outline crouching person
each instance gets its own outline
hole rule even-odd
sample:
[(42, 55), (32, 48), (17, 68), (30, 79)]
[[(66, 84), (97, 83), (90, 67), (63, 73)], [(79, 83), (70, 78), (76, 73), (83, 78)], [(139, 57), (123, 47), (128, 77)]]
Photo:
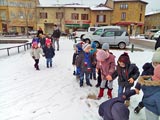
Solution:
[(101, 104), (100, 104), (98, 112), (99, 114), (103, 119), (104, 120), (129, 120), (129, 115), (130, 113), (128, 107), (124, 104), (125, 100), (131, 96), (136, 94), (135, 90), (132, 90), (128, 92), (123, 94), (124, 95), (111, 99), (106, 101)]

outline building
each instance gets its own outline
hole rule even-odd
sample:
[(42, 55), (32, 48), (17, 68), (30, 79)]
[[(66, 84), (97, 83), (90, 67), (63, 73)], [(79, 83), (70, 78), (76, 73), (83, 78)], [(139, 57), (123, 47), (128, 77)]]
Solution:
[(160, 11), (155, 11), (150, 13), (149, 13), (145, 15), (145, 31), (149, 29), (160, 29)]
[(146, 6), (148, 3), (144, 1), (140, 0), (114, 0), (114, 4), (113, 17), (111, 19), (113, 20), (111, 20), (113, 25), (117, 25), (121, 26), (129, 32), (130, 34), (135, 35), (137, 33), (139, 34), (144, 32), (144, 26), (145, 14)]
[(143, 33), (144, 31), (144, 25), (145, 11), (147, 3), (148, 2), (146, 2), (142, 0), (106, 0), (105, 4), (100, 4), (94, 7), (87, 6), (85, 5), (81, 5), (77, 3), (71, 4), (65, 4), (45, 5), (41, 5), (39, 4), (39, 0), (24, 0), (26, 1), (18, 0), (1, 0), (0, 3), (0, 31), (5, 32), (11, 31), (15, 31), (21, 33), (25, 33), (29, 30), (35, 29), (33, 30), (36, 30), (39, 26), (43, 29), (45, 33), (47, 33), (51, 34), (53, 31), (53, 25), (56, 24), (59, 26), (62, 31), (67, 32), (71, 32), (75, 30), (80, 28), (82, 29), (86, 29), (90, 26), (99, 26), (116, 25), (120, 26), (125, 29), (131, 34), (134, 35), (137, 33)]
[(0, 31), (3, 33), (14, 32), (23, 33), (27, 33), (27, 31), (31, 29), (35, 29), (36, 27), (36, 7), (38, 3), (39, 5), (39, 0), (24, 0), (26, 1), (18, 0), (1, 0), (0, 3)]

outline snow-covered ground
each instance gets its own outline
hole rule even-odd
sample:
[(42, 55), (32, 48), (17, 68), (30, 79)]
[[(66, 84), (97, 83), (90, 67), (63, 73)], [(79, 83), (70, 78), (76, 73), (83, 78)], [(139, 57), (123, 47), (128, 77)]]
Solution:
[[(7, 57), (0, 58), (0, 120), (102, 120), (98, 113), (98, 106), (104, 101), (108, 99), (106, 95), (100, 100), (87, 99), (88, 94), (98, 94), (99, 88), (94, 87), (97, 81), (91, 80), (93, 87), (89, 87), (84, 85), (83, 89), (79, 87), (79, 83), (72, 74), (74, 69), (72, 65), (72, 56), (74, 51), (73, 48), (74, 41), (70, 40), (66, 38), (61, 38), (60, 43), (60, 51), (56, 51), (55, 59), (54, 57), (53, 62), (53, 68), (46, 68), (46, 62), (44, 57), (41, 57), (40, 62), (40, 71), (36, 71), (33, 66), (34, 62), (30, 55), (30, 51), (22, 52), (19, 54)], [(154, 51), (150, 50), (146, 50), (144, 51), (139, 51), (133, 52), (127, 51), (129, 54), (132, 62), (137, 64), (141, 72), (142, 65), (146, 62), (150, 62)], [(137, 116), (133, 111), (134, 108), (138, 103), (141, 100), (142, 94), (131, 97), (130, 116), (130, 120), (145, 120), (144, 108)], [(111, 50), (116, 57), (116, 61), (121, 53), (125, 50)], [(117, 95), (117, 82), (115, 79), (114, 83), (113, 96), (116, 97)]]

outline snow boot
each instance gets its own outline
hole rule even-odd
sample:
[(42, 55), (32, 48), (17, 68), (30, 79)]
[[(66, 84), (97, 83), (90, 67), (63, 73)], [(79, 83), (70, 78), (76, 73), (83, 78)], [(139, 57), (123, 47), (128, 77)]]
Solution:
[(140, 102), (136, 108), (135, 107), (134, 111), (137, 115), (143, 107), (144, 107), (143, 102)]
[(112, 99), (112, 89), (110, 89), (108, 88), (107, 94), (109, 99)]
[(40, 70), (38, 64), (36, 67), (36, 70)]
[(104, 92), (104, 88), (100, 88), (99, 94), (97, 99), (101, 99), (99, 98), (103, 97)]

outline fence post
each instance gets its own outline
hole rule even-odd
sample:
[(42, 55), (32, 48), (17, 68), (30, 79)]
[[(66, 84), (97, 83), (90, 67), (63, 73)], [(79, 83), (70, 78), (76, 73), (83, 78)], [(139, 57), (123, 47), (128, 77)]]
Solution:
[(7, 48), (7, 51), (9, 57), (9, 48)]
[(18, 49), (18, 54), (19, 52), (19, 46), (17, 47)]
[(134, 44), (132, 44), (131, 51), (132, 53), (134, 50)]
[(24, 44), (24, 51), (26, 51), (26, 48)]

